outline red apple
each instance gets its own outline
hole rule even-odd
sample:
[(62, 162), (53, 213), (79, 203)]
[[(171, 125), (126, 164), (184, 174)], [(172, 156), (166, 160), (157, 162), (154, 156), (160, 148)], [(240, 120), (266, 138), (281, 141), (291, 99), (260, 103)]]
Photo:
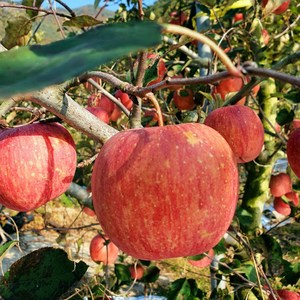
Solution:
[(291, 168), (294, 172), (297, 177), (300, 178), (300, 158), (299, 160), (300, 154), (300, 128), (297, 128), (293, 130), (289, 136), (289, 138), (287, 144), (287, 159), (289, 164)]
[(107, 125), (109, 122), (110, 118), (107, 112), (107, 111), (102, 108), (98, 107), (87, 107), (86, 109), (102, 121), (106, 123)]
[(238, 163), (243, 163), (248, 162), (256, 158), (260, 153), (264, 144), (264, 129), (261, 121), (255, 112), (247, 106), (234, 106), (221, 107), (211, 112), (206, 118), (204, 123), (219, 132), (225, 139), (231, 147), (237, 158)]
[[(87, 81), (84, 84), (85, 87), (88, 91), (93, 93), (97, 91), (97, 90), (92, 84)], [(98, 77), (93, 76), (95, 77), (91, 77), (90, 79), (94, 80), (94, 81), (100, 85), (101, 85), (102, 81), (101, 83), (102, 79)]]
[(110, 120), (115, 122), (121, 117), (122, 113), (119, 107), (115, 104), (114, 105), (114, 109), (110, 117)]
[(299, 203), (299, 197), (297, 193), (293, 191), (286, 193), (284, 196), (291, 202), (293, 206), (297, 207)]
[(0, 137), (0, 203), (9, 208), (18, 211), (29, 211), (37, 208), (49, 201), (61, 195), (67, 190), (73, 179), (77, 164), (75, 144), (69, 132), (61, 125), (57, 123), (34, 123), (28, 125), (2, 130)]
[(279, 213), (283, 215), (288, 216), (291, 212), (291, 208), (289, 204), (283, 201), (284, 200), (280, 197), (275, 197), (273, 203), (274, 209)]
[(103, 109), (107, 112), (109, 116), (111, 115), (115, 107), (115, 105), (108, 97), (104, 95), (99, 93), (94, 93), (96, 94), (92, 94), (88, 99), (87, 107), (98, 107)]
[(300, 128), (300, 119), (294, 119), (291, 124), (290, 127), (290, 128), (291, 133), (294, 129), (299, 128)]
[(129, 266), (129, 270), (132, 278), (136, 280), (138, 280), (142, 278), (144, 274), (144, 267), (140, 264), (133, 264)]
[(121, 91), (122, 90), (117, 90), (115, 94), (115, 97), (120, 100), (125, 107), (129, 110), (132, 108), (133, 104), (133, 103), (128, 94)]
[(292, 191), (292, 183), (291, 179), (289, 175), (285, 173), (280, 173), (276, 175), (272, 175), (269, 183), (270, 193), (275, 197), (280, 197), (286, 194), (287, 193)]
[(182, 88), (175, 91), (173, 97), (173, 101), (176, 107), (180, 110), (190, 110), (194, 108), (195, 106), (194, 98), (194, 94), (192, 90), (187, 88)]
[[(300, 294), (296, 292), (282, 289), (281, 290), (277, 290), (276, 293), (277, 293), (279, 297), (276, 298), (276, 300), (300, 300)], [(275, 300), (273, 296), (271, 294), (269, 297), (269, 300)]]
[[(227, 100), (226, 96), (230, 93), (238, 92), (244, 85), (243, 79), (241, 78), (234, 77), (230, 77), (222, 80), (216, 85), (213, 87), (212, 91), (212, 95), (214, 99), (217, 99), (217, 95), (218, 93), (220, 97), (223, 101)], [(244, 97), (235, 104), (239, 105), (244, 105), (246, 101), (246, 97)], [(255, 97), (259, 89), (259, 85), (255, 86), (252, 91), (254, 95)], [(249, 79), (249, 78), (245, 79), (248, 83)]]
[(218, 243), (231, 223), (237, 203), (238, 189), (238, 175), (236, 161), (231, 149), (223, 137), (213, 129), (205, 125), (197, 123), (187, 123), (185, 124), (125, 130), (118, 133), (109, 139), (101, 149), (95, 162), (92, 174), (92, 186), (93, 202), (96, 214), (103, 229), (110, 238), (122, 251), (136, 258), (147, 260), (156, 260), (174, 257), (190, 256), (197, 255), (209, 250)]
[(113, 243), (110, 241), (105, 237), (104, 238), (100, 235), (98, 234), (91, 240), (90, 245), (90, 253), (91, 259), (95, 262), (99, 263), (101, 262), (105, 265), (110, 265), (114, 264), (118, 257), (119, 251), (118, 247)]
[(212, 260), (211, 258), (213, 258), (214, 254), (214, 250), (212, 249), (211, 248), (208, 252), (208, 256), (206, 256), (199, 260), (195, 260), (189, 259), (188, 262), (192, 265), (200, 268), (204, 268), (209, 266), (211, 264)]
[(82, 212), (91, 217), (94, 217), (96, 215), (95, 212), (95, 211), (88, 207), (84, 207), (82, 211)]
[(169, 16), (170, 16), (171, 19), (170, 19), (169, 23), (172, 24), (177, 25), (181, 25), (185, 22), (186, 22), (188, 18), (187, 19), (187, 15), (183, 12), (182, 12), (175, 11), (171, 12)]
[(268, 31), (266, 29), (262, 29), (262, 31), (261, 31), (264, 44), (267, 45), (269, 43), (270, 37)]
[(283, 2), (283, 3), (271, 13), (278, 15), (279, 15), (285, 12), (288, 8), (290, 4), (290, 0)]
[(244, 19), (243, 13), (236, 13), (234, 16), (233, 21), (234, 19), (234, 23), (241, 21)]

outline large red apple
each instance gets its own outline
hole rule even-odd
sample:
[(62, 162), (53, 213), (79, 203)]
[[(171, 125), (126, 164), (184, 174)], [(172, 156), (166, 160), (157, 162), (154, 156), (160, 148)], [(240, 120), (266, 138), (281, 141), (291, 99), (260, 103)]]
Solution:
[(64, 127), (57, 123), (45, 124), (47, 123), (34, 123), (29, 125), (3, 130), (0, 136), (0, 203), (8, 208), (19, 211), (28, 211), (33, 210), (64, 193), (68, 188), (72, 181), (76, 167), (76, 151), (74, 142), (70, 134)]
[(280, 173), (276, 175), (272, 175), (270, 181), (269, 186), (271, 195), (272, 195), (275, 197), (280, 197), (286, 194), (287, 193), (292, 191), (292, 183), (291, 179), (289, 175), (285, 173)]
[(289, 164), (291, 168), (294, 172), (297, 177), (300, 178), (300, 158), (299, 160), (300, 154), (300, 128), (295, 128), (291, 133), (288, 140), (287, 145), (287, 159)]
[[(277, 290), (276, 292), (278, 295), (279, 297), (275, 299), (277, 300), (300, 300), (300, 294), (296, 292), (282, 289), (281, 290)], [(269, 300), (275, 300), (273, 296), (271, 294), (269, 297)]]
[(92, 175), (92, 191), (94, 208), (99, 221), (104, 231), (121, 250), (134, 257), (147, 260), (155, 260), (176, 257), (197, 255), (207, 251), (217, 244), (226, 231), (232, 220), (236, 207), (238, 191), (238, 175), (236, 161), (231, 149), (223, 137), (213, 129), (202, 124), (186, 123), (186, 124), (125, 130), (116, 134), (104, 144), (95, 162)]
[(101, 262), (105, 265), (110, 265), (114, 264), (117, 259), (119, 254), (119, 250), (117, 246), (106, 238), (98, 234), (91, 240), (90, 245), (90, 253), (91, 259), (95, 262), (99, 263)]
[(247, 106), (234, 106), (221, 107), (211, 112), (206, 118), (204, 123), (218, 131), (226, 140), (231, 147), (239, 163), (243, 163), (248, 162), (256, 158), (261, 152), (264, 142), (264, 129), (261, 121), (255, 112)]

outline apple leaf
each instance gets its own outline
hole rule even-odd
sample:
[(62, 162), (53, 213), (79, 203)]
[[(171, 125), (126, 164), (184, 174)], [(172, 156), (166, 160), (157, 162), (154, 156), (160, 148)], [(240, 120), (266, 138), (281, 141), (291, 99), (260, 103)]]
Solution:
[(131, 277), (130, 270), (129, 272), (129, 267), (125, 265), (121, 264), (115, 264), (115, 273), (117, 278), (122, 282), (130, 281)]
[(68, 20), (63, 23), (63, 26), (67, 26), (80, 28), (93, 26), (96, 25), (103, 23), (103, 22), (96, 19), (91, 16), (87, 15), (82, 15), (80, 16), (72, 17), (72, 18)]
[(18, 243), (18, 241), (9, 241), (0, 246), (0, 264), (2, 260), (5, 256), (8, 251)]
[[(23, 0), (22, 3), (22, 5), (30, 7), (33, 7), (40, 8), (41, 4), (42, 6), (43, 0)], [(28, 14), (30, 18), (33, 18), (37, 16), (39, 12), (38, 10), (33, 10), (27, 9), (26, 12), (27, 16)]]
[(160, 271), (160, 269), (158, 267), (154, 266), (150, 266), (146, 271), (145, 275), (143, 276), (142, 281), (148, 283), (154, 282), (158, 279)]
[(295, 114), (293, 110), (289, 110), (285, 108), (282, 108), (278, 113), (276, 117), (276, 122), (281, 126), (282, 126), (293, 121)]
[(37, 90), (54, 84), (58, 84), (81, 74), (86, 71), (135, 51), (155, 46), (161, 41), (161, 26), (153, 22), (129, 22), (127, 23), (118, 23), (99, 26), (80, 35), (46, 45), (35, 45), (23, 47), (0, 53), (0, 69), (6, 71), (0, 73), (0, 90), (1, 98), (9, 97), (15, 94)]
[(49, 247), (45, 247), (30, 253), (20, 259), (13, 264), (10, 269), (5, 275), (0, 282), (0, 295), (7, 300), (19, 299), (28, 300), (50, 300), (57, 299), (71, 287), (76, 281), (80, 280), (85, 273), (88, 267), (83, 261), (76, 263), (68, 259), (67, 253), (63, 250)]
[(188, 300), (199, 299), (203, 299), (202, 297), (200, 298), (195, 298), (200, 295), (197, 294), (202, 294), (202, 291), (198, 289), (196, 281), (193, 279), (180, 278), (180, 279), (175, 280), (171, 285), (168, 297), (169, 300), (177, 300), (184, 299)]

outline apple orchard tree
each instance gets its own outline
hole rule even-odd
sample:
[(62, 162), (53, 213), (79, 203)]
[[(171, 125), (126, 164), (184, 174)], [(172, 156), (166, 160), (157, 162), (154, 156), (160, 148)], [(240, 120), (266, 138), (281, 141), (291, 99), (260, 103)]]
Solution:
[[(94, 15), (75, 11), (62, 1), (49, 1), (47, 9), (41, 1), (28, 0), (20, 3), (0, 2), (3, 27), (0, 58), (1, 127), (0, 132), (0, 202), (1, 208), (0, 247), (1, 261), (18, 243), (18, 237), (10, 239), (5, 227), (12, 219), (11, 215), (37, 214), (52, 201), (64, 194), (73, 199), (86, 215), (96, 215), (99, 224), (97, 233), (90, 245), (90, 256), (105, 272), (86, 284), (77, 285), (75, 293), (71, 286), (82, 278), (89, 266), (82, 261), (72, 262), (62, 249), (47, 247), (28, 254), (18, 261), (0, 278), (0, 299), (108, 299), (135, 285), (137, 281), (143, 284), (145, 293), (153, 292), (170, 299), (299, 299), (300, 255), (299, 234), (300, 149), (300, 76), (299, 23), (300, 7), (297, 1), (270, 0), (264, 1), (158, 1), (150, 8), (141, 1), (119, 1), (119, 10), (108, 18), (99, 18), (111, 1), (94, 1)], [(190, 273), (176, 272), (167, 287), (160, 287), (159, 276), (164, 274), (163, 261), (180, 261), (176, 268), (193, 268)], [(295, 231), (295, 242), (292, 247), (287, 239), (279, 238), (278, 229), (283, 229), (287, 235)], [(209, 287), (201, 284), (209, 274)], [(56, 10), (54, 2), (61, 4), (62, 9)], [(43, 22), (50, 19), (46, 26), (42, 27)]]

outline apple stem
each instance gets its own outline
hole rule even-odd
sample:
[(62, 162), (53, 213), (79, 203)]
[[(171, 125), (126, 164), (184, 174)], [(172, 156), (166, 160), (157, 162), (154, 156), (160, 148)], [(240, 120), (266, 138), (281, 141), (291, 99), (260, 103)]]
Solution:
[(158, 116), (158, 126), (164, 126), (162, 114), (160, 106), (156, 98), (152, 92), (150, 92), (145, 95), (150, 101), (151, 101), (154, 106)]
[(239, 69), (235, 67), (231, 60), (229, 58), (223, 50), (223, 49), (219, 47), (216, 43), (204, 35), (200, 33), (182, 26), (171, 24), (162, 24), (163, 28), (163, 31), (167, 33), (185, 35), (193, 39), (195, 39), (208, 46), (211, 48), (223, 63), (226, 67), (229, 73), (233, 76), (239, 77), (243, 77), (243, 75)]

